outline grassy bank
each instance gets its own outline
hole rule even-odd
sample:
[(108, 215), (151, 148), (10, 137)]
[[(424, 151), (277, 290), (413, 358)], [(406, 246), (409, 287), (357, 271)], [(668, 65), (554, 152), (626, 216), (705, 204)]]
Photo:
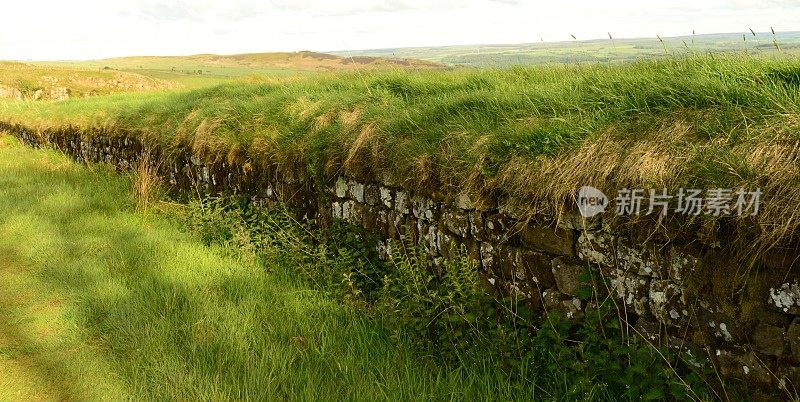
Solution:
[[(755, 233), (760, 248), (787, 241), (798, 232), (800, 221), (791, 201), (800, 197), (798, 138), (800, 99), (800, 62), (794, 58), (722, 57), (696, 56), (619, 65), (553, 66), (490, 70), (362, 72), (288, 78), (267, 83), (227, 85), (186, 92), (112, 97), (44, 105), (22, 103), (1, 105), (0, 119), (36, 128), (75, 127), (86, 132), (132, 133), (169, 148), (188, 147), (204, 160), (264, 164), (288, 168), (300, 167), (321, 182), (343, 173), (367, 179), (387, 178), (424, 193), (436, 192), (446, 197), (463, 191), (478, 199), (498, 197), (523, 218), (542, 213), (557, 217), (571, 202), (577, 188), (591, 184), (615, 195), (619, 188), (763, 188), (766, 199), (759, 216), (742, 218), (737, 224)], [(714, 232), (718, 219), (703, 217), (697, 223)]]
[(394, 337), (378, 320), (307, 285), (294, 274), (296, 269), (277, 260), (261, 260), (258, 264), (225, 251), (221, 246), (206, 247), (201, 239), (176, 229), (175, 222), (161, 215), (135, 213), (130, 181), (102, 167), (86, 169), (53, 152), (28, 150), (7, 137), (0, 137), (0, 368), (0, 400), (109, 400), (287, 399), (327, 400), (332, 399), (473, 399), (481, 395), (497, 395), (498, 399), (526, 398), (507, 383), (504, 374), (491, 364), (480, 370), (441, 366), (407, 342)]

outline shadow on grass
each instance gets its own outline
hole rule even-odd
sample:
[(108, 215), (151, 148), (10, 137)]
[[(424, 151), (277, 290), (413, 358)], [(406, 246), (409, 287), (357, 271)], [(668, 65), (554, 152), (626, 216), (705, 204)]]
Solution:
[[(145, 218), (132, 212), (128, 182), (103, 169), (86, 170), (48, 152), (0, 148), (0, 199), (0, 253), (37, 294), (33, 299), (57, 295), (65, 300), (64, 314), (51, 325), (68, 327), (74, 340), (67, 346), (90, 349), (93, 354), (81, 360), (50, 351), (59, 350), (58, 342), (31, 356), (40, 382), (57, 384), (50, 396), (59, 399), (105, 399), (98, 387), (111, 377), (119, 377), (118, 393), (127, 397), (155, 399), (383, 399), (389, 397), (432, 399), (473, 396), (493, 378), (465, 380), (463, 374), (446, 374), (392, 339), (387, 331), (378, 324), (293, 280), (287, 269), (278, 268), (267, 271), (222, 255), (181, 233), (162, 217)], [(37, 318), (29, 305), (33, 300), (3, 300), (18, 318), (3, 324), (2, 334), (15, 343), (36, 350), (41, 341), (18, 321)], [(95, 360), (108, 361), (112, 375), (101, 369), (87, 370), (86, 365), (104, 367)], [(11, 291), (0, 284), (0, 296)]]

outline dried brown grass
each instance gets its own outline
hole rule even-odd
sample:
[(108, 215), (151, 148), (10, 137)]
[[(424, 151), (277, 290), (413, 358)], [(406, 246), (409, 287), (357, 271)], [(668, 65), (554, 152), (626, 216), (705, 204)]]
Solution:
[(135, 168), (133, 180), (133, 189), (136, 206), (136, 210), (146, 214), (150, 209), (154, 202), (160, 199), (162, 194), (162, 181), (158, 174), (158, 161), (151, 157), (150, 153), (145, 152), (139, 160)]

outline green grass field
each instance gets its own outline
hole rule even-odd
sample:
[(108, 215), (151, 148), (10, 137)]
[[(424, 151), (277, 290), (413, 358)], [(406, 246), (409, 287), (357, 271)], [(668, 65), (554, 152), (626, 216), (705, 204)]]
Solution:
[[(229, 399), (276, 400), (425, 400), (474, 399), (492, 395), (497, 399), (531, 398), (506, 382), (506, 377), (493, 363), (482, 368), (443, 367), (411, 345), (395, 337), (376, 317), (344, 304), (304, 283), (295, 273), (298, 267), (283, 265), (278, 258), (255, 264), (220, 247), (207, 247), (196, 237), (178, 229), (170, 212), (152, 213), (135, 212), (130, 180), (101, 165), (89, 168), (71, 162), (57, 152), (27, 149), (9, 137), (0, 137), (0, 323), (0, 400), (225, 400)], [(541, 392), (531, 386), (527, 393)]]

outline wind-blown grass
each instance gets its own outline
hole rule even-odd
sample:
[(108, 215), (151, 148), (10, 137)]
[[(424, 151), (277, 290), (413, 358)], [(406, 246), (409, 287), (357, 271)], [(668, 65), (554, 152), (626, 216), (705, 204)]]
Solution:
[[(525, 218), (542, 213), (557, 217), (571, 202), (577, 188), (590, 184), (616, 195), (617, 188), (761, 187), (769, 200), (758, 217), (742, 219), (743, 228), (756, 228), (765, 248), (796, 235), (800, 223), (794, 201), (800, 197), (799, 153), (800, 62), (794, 58), (721, 57), (695, 56), (618, 65), (559, 66), (447, 71), (407, 71), (331, 74), (258, 84), (227, 85), (179, 93), (127, 96), (44, 105), (20, 104), (3, 106), (0, 119), (35, 127), (76, 126), (89, 134), (99, 126), (106, 132), (131, 133), (168, 147), (187, 147), (208, 161), (246, 162), (290, 169), (300, 166), (315, 180), (326, 181), (341, 173), (369, 180), (387, 177), (410, 188), (446, 198), (465, 191), (478, 199), (495, 199)], [(714, 226), (715, 219), (699, 223)]]

